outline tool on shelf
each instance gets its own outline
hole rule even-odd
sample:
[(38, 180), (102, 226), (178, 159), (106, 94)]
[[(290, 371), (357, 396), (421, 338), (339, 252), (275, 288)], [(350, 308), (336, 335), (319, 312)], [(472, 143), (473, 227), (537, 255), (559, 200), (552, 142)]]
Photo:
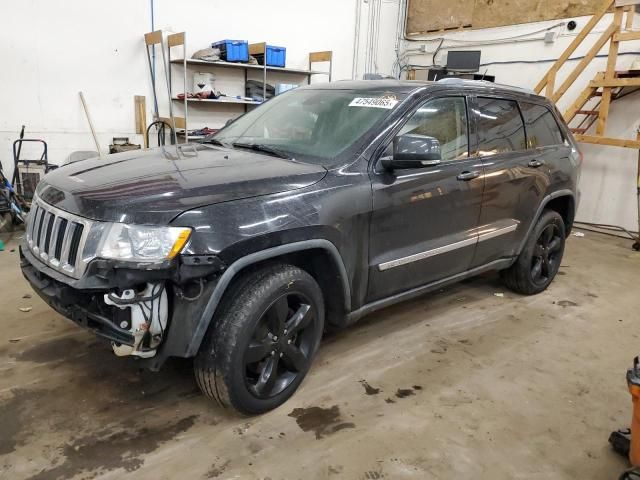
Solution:
[[(176, 117), (176, 128), (184, 131), (184, 141), (199, 140), (203, 137), (189, 133), (200, 126), (190, 125), (188, 104), (196, 103), (201, 106), (242, 105), (246, 113), (250, 106), (260, 105), (264, 98), (269, 98), (276, 93), (292, 88), (295, 84), (283, 84), (281, 88), (270, 86), (267, 82), (268, 72), (305, 77), (310, 84), (312, 75), (328, 75), (330, 82), (332, 77), (332, 51), (313, 52), (309, 53), (309, 69), (291, 68), (284, 68), (286, 61), (286, 48), (269, 45), (265, 42), (254, 44), (236, 40), (224, 40), (216, 43), (216, 47), (195, 51), (193, 58), (186, 58), (186, 36), (183, 32), (167, 36), (169, 64), (182, 68), (183, 86), (171, 91), (172, 101), (184, 107), (184, 118)], [(244, 75), (244, 84), (238, 90), (243, 92), (245, 96), (228, 94), (224, 95), (212, 88), (212, 94), (203, 97), (199, 92), (191, 93), (187, 91), (187, 69), (191, 68), (195, 74), (201, 75), (205, 67), (242, 71)], [(248, 83), (257, 81), (248, 79), (248, 72), (260, 73), (259, 87), (262, 92), (256, 92), (256, 85), (252, 86), (250, 95), (247, 89)], [(311, 71), (311, 65), (320, 62), (329, 64), (328, 71)], [(252, 63), (250, 55), (263, 55), (263, 65)], [(172, 58), (173, 47), (181, 47), (182, 58)], [(172, 80), (173, 71), (169, 67), (169, 86), (174, 87)], [(176, 130), (177, 135), (183, 135), (180, 131)]]

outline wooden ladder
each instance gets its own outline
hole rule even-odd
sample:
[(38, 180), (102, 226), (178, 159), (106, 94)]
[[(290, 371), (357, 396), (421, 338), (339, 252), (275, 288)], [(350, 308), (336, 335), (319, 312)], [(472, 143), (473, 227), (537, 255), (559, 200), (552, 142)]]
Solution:
[[(535, 87), (536, 93), (543, 93), (554, 102), (558, 102), (605, 45), (609, 44), (606, 70), (597, 74), (563, 115), (568, 125), (575, 119), (579, 121), (577, 125), (571, 129), (578, 141), (588, 143), (640, 149), (640, 139), (620, 139), (606, 136), (606, 128), (611, 102), (640, 89), (640, 71), (617, 71), (616, 66), (620, 42), (626, 41), (640, 40), (640, 31), (632, 31), (635, 9), (635, 5), (616, 6), (615, 0), (604, 0), (590, 20)], [(614, 18), (611, 23), (586, 54), (556, 89), (556, 78), (559, 71), (574, 52), (583, 42), (599, 21), (612, 9)], [(595, 123), (595, 133), (587, 133)]]

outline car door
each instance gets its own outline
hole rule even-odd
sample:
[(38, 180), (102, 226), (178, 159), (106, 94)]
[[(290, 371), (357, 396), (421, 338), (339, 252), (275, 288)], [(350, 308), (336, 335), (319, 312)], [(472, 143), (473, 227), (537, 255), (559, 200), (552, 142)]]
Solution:
[[(410, 114), (406, 123), (397, 131), (395, 135), (412, 134), (433, 137), (440, 142), (442, 157), (440, 163), (421, 168), (386, 170), (377, 162), (370, 173), (373, 193), (373, 208), (370, 226), (369, 278), (367, 301), (373, 301), (468, 270), (473, 256), (483, 188), (482, 165), (469, 151), (469, 124), (465, 96), (447, 96), (426, 100)], [(391, 154), (391, 139), (383, 156)]]
[(471, 99), (473, 119), (476, 123), (478, 156), (483, 162), (485, 183), (479, 226), (480, 226), (479, 239), (472, 265), (475, 267), (513, 256), (518, 250), (520, 244), (523, 239), (549, 184), (549, 171), (543, 154), (527, 145), (527, 139), (523, 118), (518, 103), (515, 99), (479, 96)]

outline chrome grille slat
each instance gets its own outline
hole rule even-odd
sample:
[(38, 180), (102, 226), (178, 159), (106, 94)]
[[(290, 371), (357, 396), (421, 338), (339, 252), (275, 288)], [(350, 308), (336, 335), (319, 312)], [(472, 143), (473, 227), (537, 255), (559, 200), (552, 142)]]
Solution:
[(68, 270), (73, 270), (74, 266), (69, 265), (68, 260), (71, 242), (72, 237), (75, 230), (75, 226), (72, 222), (68, 222), (63, 241), (62, 246), (60, 258), (60, 262), (62, 266), (63, 270), (70, 271)]
[(51, 240), (51, 244), (49, 252), (49, 259), (52, 264), (57, 265), (57, 259), (55, 258), (55, 254), (57, 243), (59, 227), (62, 219), (61, 217), (55, 217), (54, 224), (52, 232)]
[(46, 235), (46, 230), (45, 226), (48, 220), (49, 212), (44, 211), (40, 217), (39, 221), (38, 230), (38, 247), (41, 254), (44, 250), (44, 239)]
[(55, 219), (55, 215), (51, 213), (50, 212), (46, 226), (46, 231), (45, 238), (44, 251), (47, 255), (48, 256), (50, 250), (51, 236), (53, 225)]
[(80, 278), (84, 272), (89, 259), (85, 258), (83, 254), (86, 241), (94, 221), (69, 213), (45, 203), (36, 196), (33, 200), (26, 231), (26, 237), (28, 248), (41, 261), (52, 268), (74, 278)]
[(56, 242), (56, 246), (54, 252), (54, 257), (59, 261), (62, 266), (63, 260), (62, 254), (64, 246), (64, 241), (67, 233), (68, 223), (69, 223), (66, 218), (62, 218), (60, 223), (57, 237)]
[(29, 218), (29, 222), (27, 234), (27, 238), (30, 242), (32, 238), (33, 237), (33, 233), (35, 221), (36, 218), (38, 213), (39, 208), (38, 210), (37, 204), (30, 212)]
[(38, 244), (37, 246), (38, 238), (38, 227), (41, 216), (43, 214), (43, 210), (39, 208), (38, 208), (35, 214), (33, 221), (33, 225), (32, 236), (31, 236), (33, 244), (34, 252), (38, 254)]

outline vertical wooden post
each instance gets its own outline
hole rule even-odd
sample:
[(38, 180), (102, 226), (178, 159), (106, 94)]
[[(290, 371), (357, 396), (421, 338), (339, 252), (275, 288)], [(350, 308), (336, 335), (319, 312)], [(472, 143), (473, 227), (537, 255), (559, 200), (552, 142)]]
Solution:
[(635, 9), (635, 5), (631, 5), (626, 7), (626, 13), (625, 30), (632, 30), (633, 26), (634, 17)]
[[(604, 135), (612, 96), (612, 87), (604, 86), (596, 129), (596, 135)], [(611, 36), (607, 65), (605, 73), (605, 82), (614, 79), (616, 74), (615, 69), (618, 55), (619, 43), (614, 37), (615, 33)], [(621, 28), (624, 11), (622, 7), (615, 7), (613, 24), (615, 27), (615, 32), (619, 33)]]

